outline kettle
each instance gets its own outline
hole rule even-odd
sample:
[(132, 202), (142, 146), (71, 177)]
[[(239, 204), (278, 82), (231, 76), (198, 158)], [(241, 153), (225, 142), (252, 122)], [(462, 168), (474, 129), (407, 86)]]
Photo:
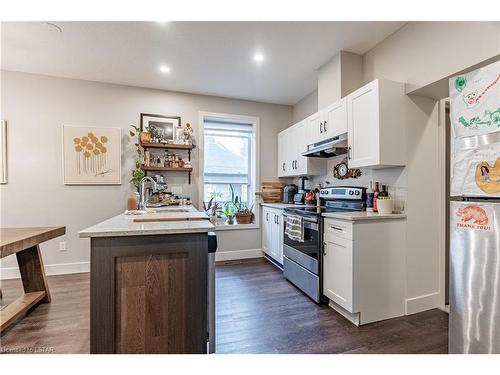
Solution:
[(313, 191), (308, 191), (305, 196), (305, 200), (306, 204), (310, 205), (314, 205), (315, 203), (315, 195)]

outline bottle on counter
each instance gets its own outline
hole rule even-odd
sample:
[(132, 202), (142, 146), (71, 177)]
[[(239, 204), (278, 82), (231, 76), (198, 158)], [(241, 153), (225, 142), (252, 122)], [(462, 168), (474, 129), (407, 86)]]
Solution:
[(377, 205), (377, 200), (380, 192), (379, 187), (379, 182), (375, 182), (375, 186), (373, 198), (373, 212), (378, 212)]
[(127, 210), (131, 211), (132, 210), (137, 210), (138, 208), (139, 194), (136, 192), (132, 193), (131, 193), (127, 200)]
[(379, 199), (380, 197), (385, 198), (389, 198), (389, 194), (387, 189), (387, 185), (382, 185), (382, 189), (380, 193), (379, 194)]
[(150, 151), (145, 151), (144, 156), (143, 164), (147, 167), (151, 166), (150, 165)]
[(374, 182), (370, 181), (369, 187), (366, 192), (367, 196), (366, 201), (366, 211), (369, 212), (373, 212), (374, 208), (373, 209), (374, 197), (373, 183)]

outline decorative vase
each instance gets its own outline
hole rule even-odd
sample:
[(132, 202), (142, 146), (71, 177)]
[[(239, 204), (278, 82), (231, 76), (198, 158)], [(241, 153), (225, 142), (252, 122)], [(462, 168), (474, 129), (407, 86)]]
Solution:
[(253, 214), (254, 213), (236, 213), (235, 218), (236, 216), (236, 222), (239, 224), (250, 224), (252, 220)]
[(210, 215), (209, 221), (214, 225), (217, 225), (217, 216), (215, 215)]
[(140, 139), (141, 143), (150, 143), (151, 139), (151, 133), (142, 131), (140, 134)]
[(230, 216), (228, 217), (227, 218), (227, 224), (229, 225), (233, 225), (234, 223), (234, 216)]

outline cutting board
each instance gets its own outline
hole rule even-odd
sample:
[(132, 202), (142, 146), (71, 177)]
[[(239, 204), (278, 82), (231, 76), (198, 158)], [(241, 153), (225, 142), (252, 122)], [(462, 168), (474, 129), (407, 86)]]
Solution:
[(179, 212), (173, 213), (164, 212), (160, 213), (155, 213), (145, 214), (135, 217), (133, 221), (136, 222), (164, 222), (183, 221), (204, 220), (208, 220), (209, 216), (202, 212)]

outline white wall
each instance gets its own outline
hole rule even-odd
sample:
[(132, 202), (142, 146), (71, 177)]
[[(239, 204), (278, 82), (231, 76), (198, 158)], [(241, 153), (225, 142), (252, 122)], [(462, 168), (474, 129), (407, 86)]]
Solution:
[(318, 111), (318, 90), (316, 89), (304, 97), (298, 102), (293, 106), (292, 115), (293, 124), (294, 124), (304, 119)]
[[(440, 274), (443, 270), (439, 267), (442, 250), (439, 245), (443, 218), (438, 207), (443, 204), (439, 192), (442, 188), (440, 175), (438, 103), (430, 99), (412, 96), (412, 115), (408, 138), (409, 159), (407, 165), (407, 210), (408, 216), (407, 249), (408, 253), (407, 304), (408, 312), (415, 312), (438, 306), (444, 301), (444, 286), (440, 281)], [(364, 55), (363, 74), (365, 83), (377, 78), (381, 78), (413, 84), (424, 85), (438, 80), (496, 55), (500, 52), (500, 22), (410, 22), (369, 51)]]
[[(66, 225), (67, 233), (64, 237), (52, 240), (42, 245), (44, 260), (49, 272), (55, 272), (59, 269), (84, 270), (89, 259), (89, 240), (77, 238), (77, 231), (124, 211), (126, 198), (131, 190), (130, 173), (134, 160), (134, 150), (127, 136), (130, 124), (138, 124), (141, 112), (180, 116), (183, 124), (189, 121), (198, 130), (198, 111), (204, 111), (256, 116), (260, 118), (260, 180), (276, 180), (277, 150), (277, 133), (292, 124), (292, 110), (290, 106), (273, 105), (248, 101), (164, 91), (78, 80), (2, 71), (1, 84), (1, 118), (7, 120), (9, 125), (9, 184), (1, 186), (1, 227)], [(122, 186), (64, 186), (62, 182), (61, 141), (61, 124), (75, 125), (114, 126), (123, 128)], [(238, 231), (237, 233), (219, 232), (219, 251), (261, 249), (260, 229)], [(193, 165), (192, 184), (187, 186), (187, 175), (167, 175), (168, 184), (182, 184), (186, 195), (190, 196), (194, 202), (198, 202), (198, 153), (196, 149), (193, 153)], [(3, 276), (7, 275), (5, 268), (16, 267), (15, 258), (9, 257), (2, 262)], [(58, 252), (58, 241), (67, 241), (67, 252)], [(52, 266), (63, 263), (65, 267)]]

